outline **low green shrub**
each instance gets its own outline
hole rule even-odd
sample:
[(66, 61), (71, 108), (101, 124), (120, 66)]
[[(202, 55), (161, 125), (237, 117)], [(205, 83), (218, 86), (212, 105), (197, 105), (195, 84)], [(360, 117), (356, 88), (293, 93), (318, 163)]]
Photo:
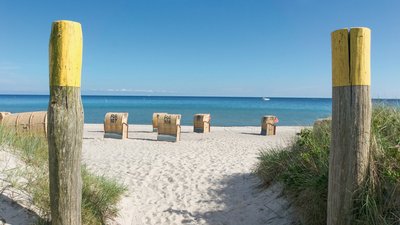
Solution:
[[(312, 129), (303, 129), (291, 146), (281, 149), (269, 149), (260, 153), (255, 172), (267, 186), (275, 182), (281, 182), (284, 186), (284, 192), (293, 202), (300, 220), (305, 225), (319, 225), (326, 224), (326, 210), (328, 187), (328, 168), (330, 144), (331, 123), (324, 123)], [(365, 183), (357, 192), (355, 197), (354, 224), (387, 225), (400, 225), (400, 112), (399, 108), (384, 106), (376, 106), (373, 111), (372, 118), (371, 151), (371, 161), (368, 176)]]

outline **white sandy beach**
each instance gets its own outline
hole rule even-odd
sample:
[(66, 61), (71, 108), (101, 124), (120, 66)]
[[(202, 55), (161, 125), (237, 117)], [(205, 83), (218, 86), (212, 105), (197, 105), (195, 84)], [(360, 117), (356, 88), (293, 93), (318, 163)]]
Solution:
[[(258, 189), (259, 179), (250, 173), (257, 162), (257, 157), (260, 150), (273, 147), (287, 145), (295, 134), (300, 131), (301, 127), (277, 127), (277, 136), (259, 136), (260, 127), (212, 127), (211, 133), (207, 134), (192, 133), (192, 126), (182, 126), (181, 142), (174, 143), (156, 141), (157, 134), (153, 132), (151, 125), (134, 125), (129, 127), (129, 139), (125, 140), (109, 139), (103, 139), (103, 124), (85, 124), (83, 147), (83, 163), (94, 173), (115, 179), (127, 186), (128, 190), (119, 204), (120, 212), (118, 217), (109, 224), (132, 225), (193, 225), (197, 224), (220, 225), (257, 225), (266, 224), (283, 225), (292, 223), (292, 211), (289, 204), (281, 195), (281, 188), (275, 185), (266, 190)], [(3, 215), (6, 211), (0, 211)]]
[(207, 134), (192, 133), (192, 126), (183, 126), (181, 141), (176, 143), (162, 142), (155, 141), (158, 134), (152, 132), (152, 126), (138, 125), (130, 126), (129, 140), (103, 139), (102, 125), (87, 124), (85, 127), (83, 153), (83, 161), (91, 171), (101, 175), (115, 178), (127, 186), (129, 190), (120, 205), (120, 215), (116, 220), (117, 224), (125, 225), (194, 224), (226, 225), (291, 224), (289, 206), (284, 199), (279, 197), (280, 189), (276, 187), (263, 191), (257, 188), (258, 179), (250, 174), (257, 160), (258, 151), (270, 147), (286, 145), (301, 127), (278, 127), (276, 136), (259, 136), (260, 127), (212, 127), (211, 133)]

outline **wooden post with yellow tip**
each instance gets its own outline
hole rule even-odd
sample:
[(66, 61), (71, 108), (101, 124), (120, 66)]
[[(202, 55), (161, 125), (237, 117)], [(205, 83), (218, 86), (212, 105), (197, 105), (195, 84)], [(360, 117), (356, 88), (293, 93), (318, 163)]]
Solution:
[(349, 225), (354, 224), (353, 217), (354, 194), (360, 186), (365, 180), (367, 173), (369, 162), (369, 153), (371, 118), (370, 75), (370, 49), (371, 31), (367, 28), (351, 28), (334, 31), (331, 35), (332, 43), (332, 80), (333, 84), (332, 101), (332, 134), (329, 165), (329, 177), (327, 211), (327, 225)]
[(49, 157), (50, 194), (51, 216), (52, 225), (81, 225), (81, 208), (82, 190), (81, 167), (81, 159), (83, 128), (83, 107), (82, 107), (80, 90), (82, 59), (82, 32), (80, 23), (69, 21), (57, 21), (52, 24), (49, 47), (49, 67), (50, 89), (50, 100), (48, 108), (48, 135)]

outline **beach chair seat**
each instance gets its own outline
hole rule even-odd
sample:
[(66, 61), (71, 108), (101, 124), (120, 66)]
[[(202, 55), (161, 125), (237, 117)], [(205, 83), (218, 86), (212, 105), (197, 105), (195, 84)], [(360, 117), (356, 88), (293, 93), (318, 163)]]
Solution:
[(105, 115), (104, 124), (104, 138), (124, 139), (128, 138), (128, 113), (124, 112), (109, 112)]

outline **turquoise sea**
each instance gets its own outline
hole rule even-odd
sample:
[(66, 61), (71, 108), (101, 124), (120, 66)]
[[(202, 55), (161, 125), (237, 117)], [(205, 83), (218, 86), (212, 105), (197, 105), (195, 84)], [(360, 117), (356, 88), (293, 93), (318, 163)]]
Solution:
[[(197, 113), (211, 113), (212, 119), (211, 124), (215, 126), (259, 126), (262, 115), (276, 115), (279, 119), (279, 125), (311, 125), (313, 121), (319, 118), (323, 118), (331, 115), (331, 99), (327, 98), (270, 98), (267, 101), (260, 97), (181, 97), (159, 96), (82, 96), (85, 119), (85, 123), (103, 123), (104, 115), (108, 112), (129, 112), (129, 124), (151, 124), (153, 112), (164, 112), (182, 114), (182, 125), (191, 125), (193, 120), (193, 115)], [(0, 95), (0, 111), (14, 112), (46, 111), (49, 99), (49, 96), (43, 95)], [(379, 102), (384, 102), (388, 104), (400, 105), (400, 100), (374, 100), (374, 103)]]

